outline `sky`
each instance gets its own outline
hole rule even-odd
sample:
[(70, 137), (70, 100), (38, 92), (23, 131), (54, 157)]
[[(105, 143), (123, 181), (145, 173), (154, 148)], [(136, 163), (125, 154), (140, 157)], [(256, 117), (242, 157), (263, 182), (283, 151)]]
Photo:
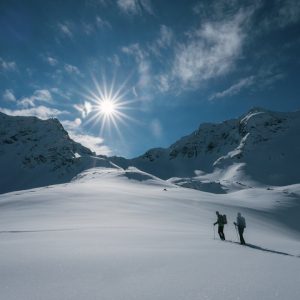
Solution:
[(60, 0), (17, 0), (1, 0), (0, 5), (0, 111), (10, 115), (36, 116), (43, 119), (57, 117), (73, 139), (89, 147), (98, 154), (135, 157), (154, 147), (167, 147), (181, 137), (197, 129), (203, 122), (221, 122), (227, 119), (236, 118), (256, 106), (277, 111), (294, 111), (300, 109), (300, 2), (296, 0), (251, 1), (225, 0), (163, 0)]

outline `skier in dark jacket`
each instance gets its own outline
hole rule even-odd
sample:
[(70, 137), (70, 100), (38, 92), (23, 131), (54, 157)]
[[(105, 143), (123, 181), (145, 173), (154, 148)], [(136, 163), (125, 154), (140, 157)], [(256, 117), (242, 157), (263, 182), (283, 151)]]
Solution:
[(225, 240), (224, 229), (224, 225), (225, 225), (223, 217), (218, 211), (216, 211), (217, 219), (218, 220), (214, 223), (214, 227), (217, 223), (218, 225), (218, 233), (219, 235), (221, 240)]
[(245, 218), (240, 214), (242, 213), (238, 213), (237, 216), (237, 222), (234, 222), (234, 224), (238, 229), (238, 231), (240, 239), (240, 243), (243, 245), (245, 245), (246, 244), (243, 236), (244, 230), (246, 227), (246, 223)]

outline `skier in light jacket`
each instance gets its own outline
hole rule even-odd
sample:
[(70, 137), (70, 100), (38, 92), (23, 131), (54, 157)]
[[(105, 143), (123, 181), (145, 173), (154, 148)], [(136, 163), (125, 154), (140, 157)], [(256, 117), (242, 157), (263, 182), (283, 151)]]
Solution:
[(240, 239), (240, 243), (243, 245), (245, 245), (246, 244), (243, 236), (244, 230), (246, 227), (246, 223), (245, 218), (241, 215), (240, 211), (237, 215), (237, 221), (235, 222), (234, 223), (235, 226), (237, 226)]

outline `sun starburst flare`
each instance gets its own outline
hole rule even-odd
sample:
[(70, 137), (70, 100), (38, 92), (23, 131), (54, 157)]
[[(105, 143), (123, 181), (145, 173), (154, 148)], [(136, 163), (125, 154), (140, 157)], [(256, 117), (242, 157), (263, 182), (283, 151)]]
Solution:
[(110, 131), (113, 127), (121, 136), (120, 124), (124, 125), (128, 125), (128, 121), (136, 121), (128, 115), (125, 111), (132, 109), (132, 103), (137, 101), (135, 100), (127, 100), (133, 88), (126, 88), (127, 80), (120, 85), (116, 90), (115, 85), (115, 80), (113, 80), (109, 87), (106, 82), (105, 78), (104, 76), (102, 85), (93, 78), (93, 80), (95, 87), (95, 91), (90, 91), (84, 96), (87, 100), (91, 102), (91, 106), (90, 111), (87, 115), (85, 124), (91, 123), (95, 126), (96, 124), (100, 124), (100, 134), (103, 134), (103, 131), (108, 129)]

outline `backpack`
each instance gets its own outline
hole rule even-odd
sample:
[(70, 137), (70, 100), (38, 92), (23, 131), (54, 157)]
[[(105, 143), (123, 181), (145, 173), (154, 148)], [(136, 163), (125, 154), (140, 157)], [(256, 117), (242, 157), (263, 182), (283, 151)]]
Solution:
[(244, 228), (246, 228), (246, 222), (244, 217), (241, 217), (240, 220), (240, 226)]
[(227, 224), (227, 217), (224, 213), (224, 215), (222, 215), (222, 220), (224, 225)]

